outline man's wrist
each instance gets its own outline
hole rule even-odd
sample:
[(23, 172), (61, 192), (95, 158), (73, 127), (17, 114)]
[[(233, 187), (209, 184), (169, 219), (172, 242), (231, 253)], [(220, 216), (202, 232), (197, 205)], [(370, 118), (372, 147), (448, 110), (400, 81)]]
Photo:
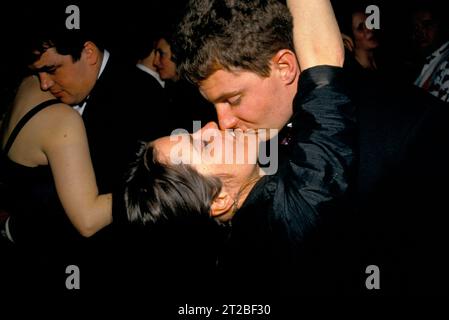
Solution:
[(334, 66), (324, 65), (319, 65), (307, 69), (302, 72), (299, 79), (299, 93), (302, 95), (307, 95), (311, 91), (318, 87), (322, 87), (326, 85), (335, 85), (344, 83), (342, 78), (344, 73), (343, 68)]

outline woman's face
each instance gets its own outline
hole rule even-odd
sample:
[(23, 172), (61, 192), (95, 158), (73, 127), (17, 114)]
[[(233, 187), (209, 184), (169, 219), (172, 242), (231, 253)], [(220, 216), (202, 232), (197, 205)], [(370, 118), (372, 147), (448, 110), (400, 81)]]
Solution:
[(354, 43), (355, 49), (366, 50), (372, 50), (378, 47), (379, 43), (375, 34), (374, 31), (367, 28), (365, 22), (367, 18), (366, 14), (362, 12), (357, 12), (352, 15), (352, 30), (354, 37)]
[(219, 176), (225, 184), (231, 182), (237, 186), (241, 186), (259, 176), (259, 168), (257, 164), (258, 146), (258, 137), (256, 132), (244, 132), (240, 130), (220, 130), (215, 122), (210, 122), (201, 129), (192, 134), (183, 133), (179, 134), (175, 134), (155, 140), (152, 144), (157, 160), (163, 163), (174, 164), (182, 163), (191, 165), (200, 173), (207, 176)]
[(155, 52), (156, 52), (154, 60), (154, 65), (162, 80), (174, 80), (177, 78), (176, 65), (171, 59), (172, 57), (171, 47), (165, 39), (161, 38), (157, 43)]

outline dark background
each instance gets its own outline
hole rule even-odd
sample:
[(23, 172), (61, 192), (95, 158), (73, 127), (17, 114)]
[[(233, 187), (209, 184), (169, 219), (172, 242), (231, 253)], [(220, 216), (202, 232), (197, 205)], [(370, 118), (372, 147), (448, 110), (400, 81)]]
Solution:
[[(21, 35), (30, 25), (30, 21), (39, 20), (39, 12), (52, 12), (65, 14), (65, 8), (71, 4), (77, 4), (80, 9), (81, 29), (85, 23), (89, 23), (99, 28), (110, 51), (125, 55), (129, 54), (130, 46), (134, 41), (145, 38), (146, 28), (163, 28), (169, 23), (178, 19), (183, 13), (187, 0), (161, 0), (145, 1), (129, 0), (127, 1), (108, 2), (76, 1), (58, 1), (58, 4), (39, 1), (34, 2), (28, 1), (16, 1), (1, 5), (0, 14), (0, 37), (2, 45), (0, 51), (0, 64), (2, 72), (1, 83), (3, 87), (8, 78), (13, 75), (17, 67), (17, 52), (20, 48)], [(383, 45), (389, 47), (395, 54), (407, 41), (407, 9), (414, 1), (386, 1), (382, 0), (362, 1), (333, 0), (335, 10), (338, 16), (344, 12), (346, 7), (353, 3), (360, 3), (375, 4), (379, 6), (381, 17), (381, 32), (385, 39)]]
[[(65, 12), (66, 7), (71, 4), (77, 5), (80, 10), (81, 29), (87, 26), (96, 28), (104, 42), (107, 49), (115, 56), (121, 56), (126, 61), (132, 62), (136, 45), (148, 38), (150, 32), (167, 29), (167, 26), (175, 24), (184, 13), (187, 0), (155, 0), (151, 1), (133, 0), (112, 2), (100, 1), (95, 2), (82, 0), (70, 1), (65, 0), (56, 2), (26, 1), (11, 1), (0, 6), (0, 68), (1, 72), (0, 81), (0, 116), (4, 111), (14, 93), (14, 89), (22, 75), (25, 65), (20, 57), (20, 53), (25, 51), (21, 47), (29, 30), (45, 20), (44, 16), (57, 17), (64, 23), (67, 16)], [(390, 61), (390, 71), (394, 71), (396, 62), (399, 66), (407, 57), (410, 51), (410, 20), (408, 12), (415, 2), (424, 0), (397, 1), (375, 0), (331, 0), (338, 19), (344, 18), (348, 7), (358, 4), (365, 6), (372, 4), (378, 5), (380, 12), (380, 28), (379, 33), (381, 48), (384, 54)], [(435, 0), (434, 2), (444, 3), (443, 0)]]

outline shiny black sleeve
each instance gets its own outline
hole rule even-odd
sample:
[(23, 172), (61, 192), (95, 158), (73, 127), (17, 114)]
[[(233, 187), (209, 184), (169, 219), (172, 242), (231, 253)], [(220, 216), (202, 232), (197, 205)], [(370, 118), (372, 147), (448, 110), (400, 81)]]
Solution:
[(298, 93), (294, 101), (294, 112), (292, 138), (293, 146), (289, 145), (289, 153), (285, 159), (280, 159), (280, 165), (277, 173), (268, 179), (277, 186), (273, 189), (273, 219), (272, 224), (276, 233), (287, 240), (290, 245), (301, 244), (310, 231), (314, 231), (323, 218), (328, 216), (332, 219), (337, 219), (343, 208), (341, 204), (348, 190), (354, 159), (354, 152), (356, 140), (356, 126), (353, 106), (345, 91), (343, 69), (329, 66), (318, 66), (306, 70), (301, 74), (298, 87)]

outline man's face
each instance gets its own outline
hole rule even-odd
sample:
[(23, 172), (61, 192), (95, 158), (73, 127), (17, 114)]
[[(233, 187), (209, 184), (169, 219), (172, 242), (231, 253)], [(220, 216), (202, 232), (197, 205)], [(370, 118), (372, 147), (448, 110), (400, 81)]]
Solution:
[(287, 124), (293, 113), (292, 105), (293, 99), (292, 92), (287, 90), (283, 82), (272, 68), (270, 76), (263, 77), (253, 72), (242, 70), (231, 71), (223, 70), (218, 70), (205, 80), (201, 81), (199, 85), (200, 91), (206, 99), (213, 103), (217, 112), (220, 129), (233, 129), (238, 128), (243, 130), (254, 129), (281, 129)]
[(76, 105), (86, 98), (92, 89), (97, 77), (93, 74), (92, 65), (88, 62), (83, 51), (81, 58), (74, 63), (70, 55), (62, 55), (58, 53), (55, 48), (49, 48), (40, 56), (39, 60), (35, 61), (30, 67), (39, 77), (42, 91), (50, 91), (53, 95), (64, 103), (71, 105)]
[(418, 48), (424, 51), (433, 51), (436, 47), (440, 40), (440, 32), (438, 22), (432, 17), (432, 13), (424, 10), (415, 12), (413, 16), (413, 39)]

